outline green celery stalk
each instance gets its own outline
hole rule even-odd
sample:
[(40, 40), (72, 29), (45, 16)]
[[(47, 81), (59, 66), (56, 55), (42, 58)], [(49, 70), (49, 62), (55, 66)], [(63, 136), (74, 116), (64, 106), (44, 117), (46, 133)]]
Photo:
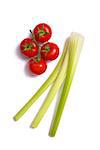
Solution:
[(53, 137), (54, 136), (55, 136), (57, 130), (62, 114), (64, 108), (69, 92), (73, 78), (76, 68), (79, 58), (80, 53), (83, 45), (84, 40), (83, 36), (79, 35), (81, 34), (76, 33), (72, 33), (70, 39), (71, 49), (70, 47), (69, 54), (69, 59), (67, 72), (65, 81), (61, 96), (59, 103), (57, 106), (57, 108), (53, 118), (53, 121), (52, 121), (49, 133), (49, 136)]
[[(64, 58), (62, 66), (57, 77), (50, 90), (48, 94), (46, 99), (40, 109), (33, 121), (31, 125), (32, 128), (36, 128), (47, 111), (56, 94), (59, 89), (61, 86), (66, 76), (67, 67), (69, 55), (69, 50), (68, 52), (69, 47), (69, 43), (66, 47), (65, 45), (66, 50), (67, 50), (65, 58)], [(70, 39), (69, 40), (70, 42)]]
[[(55, 80), (61, 67), (63, 60), (65, 56), (66, 50), (66, 48), (64, 47), (61, 57), (58, 63), (53, 71), (48, 78), (39, 89), (31, 98), (20, 110), (14, 117), (15, 122), (16, 121), (20, 119), (25, 113), (32, 105), (42, 94)], [(67, 42), (66, 43), (67, 45)]]

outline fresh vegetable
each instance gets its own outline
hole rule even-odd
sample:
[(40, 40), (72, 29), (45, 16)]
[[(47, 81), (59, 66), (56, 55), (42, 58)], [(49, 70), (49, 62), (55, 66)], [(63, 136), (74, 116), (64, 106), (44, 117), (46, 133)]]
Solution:
[[(59, 49), (57, 45), (53, 43), (51, 43), (47, 41), (51, 38), (52, 32), (52, 31), (49, 25), (45, 23), (41, 23), (39, 24), (35, 27), (33, 31), (31, 30), (30, 29), (31, 37), (32, 38), (27, 38), (23, 40), (20, 44), (20, 49), (22, 53), (23, 54), (29, 58), (33, 58), (29, 61), (29, 69), (30, 69), (32, 73), (39, 75), (46, 71), (47, 66), (45, 60), (53, 60), (57, 58), (59, 54)], [(44, 45), (44, 42), (47, 42), (49, 43), (45, 43)], [(38, 55), (38, 60), (37, 58)], [(37, 57), (34, 57), (35, 56)]]
[(29, 69), (30, 69), (32, 73), (39, 75), (45, 72), (47, 68), (47, 64), (46, 63), (42, 58), (36, 57), (37, 58), (32, 58), (29, 62)]
[(41, 23), (39, 24), (34, 28), (33, 33), (35, 36), (35, 40), (40, 43), (42, 43), (46, 42), (51, 38), (52, 32), (51, 28), (48, 24), (44, 23)]
[(70, 44), (69, 59), (67, 72), (66, 77), (64, 84), (64, 85), (61, 96), (60, 100), (55, 113), (51, 126), (49, 133), (50, 136), (55, 136), (57, 130), (62, 114), (64, 108), (69, 92), (71, 85), (74, 75), (76, 68), (79, 58), (80, 54), (83, 44), (84, 39), (83, 36), (79, 35), (81, 34), (76, 33), (72, 33), (70, 39)]
[(59, 47), (54, 43), (49, 42), (45, 44), (41, 47), (41, 54), (42, 58), (44, 58), (46, 60), (53, 60), (57, 58), (59, 54)]
[(41, 120), (48, 109), (55, 96), (57, 92), (61, 86), (65, 78), (67, 69), (68, 61), (69, 56), (68, 47), (66, 47), (66, 52), (67, 50), (65, 57), (65, 58), (62, 65), (61, 70), (58, 75), (54, 83), (51, 88), (49, 93), (48, 94), (46, 99), (40, 109), (32, 123), (31, 127), (36, 128)]
[(16, 121), (20, 119), (25, 113), (32, 105), (43, 93), (55, 80), (61, 68), (63, 60), (64, 60), (66, 52), (67, 49), (66, 49), (68, 42), (69, 41), (67, 41), (63, 50), (62, 54), (58, 63), (53, 71), (48, 78), (44, 83), (39, 89), (30, 99), (19, 111), (14, 117), (15, 122)]
[(31, 38), (27, 38), (23, 40), (20, 44), (20, 49), (22, 53), (23, 54), (28, 57), (31, 58), (29, 57), (33, 57), (38, 54), (38, 47), (35, 41), (34, 42)]

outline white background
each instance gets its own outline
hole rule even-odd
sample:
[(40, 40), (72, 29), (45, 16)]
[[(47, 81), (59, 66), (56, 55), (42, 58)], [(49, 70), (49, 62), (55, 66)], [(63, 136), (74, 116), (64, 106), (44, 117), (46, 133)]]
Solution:
[[(40, 150), (40, 149), (47, 150), (55, 149), (60, 150), (62, 149), (67, 150), (100, 150), (100, 7), (99, 0), (40, 0), (15, 0), (1, 0), (0, 3), (0, 149), (5, 150), (22, 150), (20, 149), (29, 150), (33, 149)], [(56, 99), (53, 103), (40, 124), (37, 129), (30, 129), (29, 127), (33, 119), (44, 99), (47, 93), (46, 91), (41, 97), (34, 105), (18, 122), (14, 122), (12, 118), (15, 114), (27, 101), (37, 90), (40, 86), (47, 78), (57, 63), (58, 59), (48, 64), (48, 68), (46, 72), (42, 75), (38, 77), (33, 77), (28, 74), (26, 70), (26, 64), (28, 60), (23, 59), (18, 53), (17, 47), (21, 40), (29, 35), (29, 29), (33, 29), (36, 24), (41, 22), (45, 22), (51, 25), (53, 32), (53, 36), (50, 41), (56, 42), (60, 48), (60, 54), (61, 54), (66, 37), (68, 37), (73, 30), (80, 33), (85, 37), (85, 41), (84, 45), (76, 72), (70, 92), (68, 99), (56, 137), (52, 138), (49, 137), (48, 134)]]

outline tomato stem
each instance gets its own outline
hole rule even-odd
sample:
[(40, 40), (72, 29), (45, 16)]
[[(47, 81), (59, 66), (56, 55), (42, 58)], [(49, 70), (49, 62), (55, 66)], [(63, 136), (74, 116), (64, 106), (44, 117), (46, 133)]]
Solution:
[(34, 33), (33, 35), (32, 30), (29, 30), (32, 36), (32, 40), (36, 42), (35, 40)]
[(32, 31), (33, 30), (29, 30), (32, 36), (32, 40), (35, 41), (38, 46), (38, 53), (37, 57), (38, 59), (36, 60), (40, 61), (41, 53), (40, 55), (41, 47), (37, 42), (35, 39), (35, 37)]

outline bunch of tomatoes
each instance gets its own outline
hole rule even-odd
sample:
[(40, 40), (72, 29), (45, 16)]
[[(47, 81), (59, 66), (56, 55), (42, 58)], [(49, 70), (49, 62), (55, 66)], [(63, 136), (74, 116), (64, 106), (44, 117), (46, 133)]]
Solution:
[(21, 53), (25, 55), (26, 57), (30, 58), (29, 62), (28, 63), (29, 68), (32, 73), (35, 74), (39, 75), (45, 72), (47, 68), (47, 61), (51, 61), (56, 59), (58, 57), (59, 53), (59, 48), (56, 43), (49, 42), (47, 41), (51, 38), (52, 32), (51, 27), (47, 24), (45, 23), (41, 23), (37, 25), (33, 30), (32, 32), (30, 29), (31, 34), (31, 38), (27, 38), (23, 40), (20, 44), (20, 47)]

